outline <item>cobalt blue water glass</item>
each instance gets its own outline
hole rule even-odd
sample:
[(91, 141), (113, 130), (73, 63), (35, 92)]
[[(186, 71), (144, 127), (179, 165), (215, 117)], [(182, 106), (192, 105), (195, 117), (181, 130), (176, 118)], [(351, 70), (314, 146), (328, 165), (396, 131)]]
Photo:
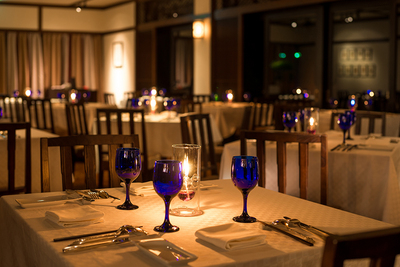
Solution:
[(341, 113), (339, 114), (338, 115), (338, 121), (337, 121), (340, 128), (342, 129), (343, 133), (343, 146), (345, 143), (345, 139), (346, 141), (345, 135), (347, 130), (349, 130), (352, 124), (352, 115), (348, 113)]
[(131, 100), (131, 104), (132, 108), (136, 109), (140, 107), (142, 103), (141, 102), (139, 98), (134, 98)]
[(241, 215), (233, 218), (233, 220), (237, 222), (248, 223), (256, 222), (257, 219), (248, 215), (247, 208), (247, 200), (249, 192), (258, 184), (259, 176), (259, 166), (257, 157), (249, 156), (235, 156), (232, 158), (231, 173), (231, 178), (235, 187), (237, 187), (241, 192), (243, 196), (243, 211)]
[(293, 111), (288, 111), (290, 112), (283, 112), (283, 116), (282, 117), (284, 126), (287, 127), (289, 132), (291, 132), (291, 130), (296, 124), (298, 120), (297, 115), (297, 113)]
[[(349, 114), (351, 117), (351, 125), (352, 127), (355, 123), (356, 119), (356, 115), (355, 111), (351, 110), (347, 111), (345, 111), (345, 114)], [(353, 140), (353, 138), (351, 138), (350, 133), (351, 132), (349, 128), (347, 138), (345, 139), (349, 140)]]
[(139, 176), (141, 169), (141, 156), (139, 148), (118, 148), (116, 153), (116, 157), (115, 166), (116, 172), (120, 179), (125, 183), (126, 191), (126, 198), (125, 202), (121, 205), (117, 206), (117, 209), (128, 210), (137, 209), (139, 206), (132, 204), (130, 200), (130, 196), (129, 192), (131, 183)]
[(179, 231), (179, 227), (175, 226), (170, 223), (169, 216), (169, 211), (171, 200), (179, 193), (181, 189), (183, 184), (182, 169), (182, 165), (181, 161), (173, 160), (157, 160), (155, 164), (153, 175), (153, 185), (156, 192), (163, 200), (165, 205), (165, 218), (163, 224), (154, 228), (155, 231), (162, 232), (172, 232)]

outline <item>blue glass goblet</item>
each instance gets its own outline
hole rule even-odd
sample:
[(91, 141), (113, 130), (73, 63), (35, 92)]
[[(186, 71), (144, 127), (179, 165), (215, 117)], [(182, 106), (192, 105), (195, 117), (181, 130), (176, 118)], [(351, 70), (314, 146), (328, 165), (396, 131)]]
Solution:
[[(356, 120), (356, 116), (355, 111), (349, 110), (351, 111), (345, 111), (345, 114), (350, 114), (351, 118), (351, 126), (353, 126), (354, 125)], [(348, 133), (348, 134), (346, 139), (349, 140), (353, 140), (353, 138), (351, 138), (350, 133), (351, 132), (349, 128)]]
[(173, 160), (157, 160), (155, 164), (153, 175), (153, 185), (156, 192), (164, 201), (165, 207), (165, 218), (163, 224), (154, 228), (155, 231), (162, 232), (174, 232), (179, 230), (179, 227), (175, 226), (170, 223), (169, 216), (169, 211), (171, 200), (179, 193), (181, 189), (183, 184), (182, 169), (182, 165), (181, 161)]
[(247, 200), (249, 192), (258, 184), (259, 176), (258, 158), (251, 156), (234, 156), (232, 159), (231, 174), (231, 178), (235, 187), (237, 187), (241, 192), (243, 196), (243, 210), (241, 215), (233, 218), (233, 220), (237, 222), (248, 223), (256, 222), (257, 219), (248, 215), (247, 210)]
[(295, 112), (289, 111), (291, 112), (283, 112), (283, 117), (282, 115), (283, 120), (283, 124), (287, 127), (289, 132), (291, 132), (291, 130), (296, 124), (298, 120), (297, 117), (297, 113)]
[(140, 107), (142, 104), (139, 98), (132, 98), (131, 103), (132, 108), (136, 109)]
[(126, 198), (125, 202), (121, 205), (117, 206), (117, 209), (130, 210), (139, 208), (138, 206), (131, 203), (130, 198), (130, 186), (133, 181), (139, 176), (141, 169), (141, 156), (139, 148), (118, 148), (116, 154), (115, 168), (117, 174), (120, 178), (125, 184), (126, 190)]
[(340, 128), (342, 129), (343, 133), (343, 145), (345, 145), (345, 139), (346, 141), (345, 135), (347, 130), (349, 130), (352, 124), (352, 116), (351, 114), (341, 113), (339, 114), (338, 115), (338, 121), (337, 121)]

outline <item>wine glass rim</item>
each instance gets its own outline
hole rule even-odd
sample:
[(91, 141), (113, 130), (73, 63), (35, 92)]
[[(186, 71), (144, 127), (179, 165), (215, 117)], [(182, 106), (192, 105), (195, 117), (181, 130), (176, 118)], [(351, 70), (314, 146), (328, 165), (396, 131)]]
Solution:
[(183, 148), (187, 149), (196, 148), (196, 149), (201, 148), (201, 146), (196, 144), (173, 144), (172, 147), (175, 148)]
[(155, 163), (155, 164), (160, 163), (164, 163), (162, 164), (169, 163), (180, 163), (182, 162), (178, 160), (168, 159), (164, 159), (160, 160), (156, 160)]
[(255, 156), (241, 155), (237, 155), (239, 156), (233, 156), (232, 159), (251, 159), (249, 160), (254, 159), (259, 159)]

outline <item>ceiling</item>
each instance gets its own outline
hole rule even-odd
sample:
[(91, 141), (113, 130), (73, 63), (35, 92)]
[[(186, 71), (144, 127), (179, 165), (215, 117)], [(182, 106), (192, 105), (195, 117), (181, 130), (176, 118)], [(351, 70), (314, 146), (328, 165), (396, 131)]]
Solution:
[(75, 6), (79, 4), (79, 3), (86, 2), (86, 6), (89, 7), (100, 8), (104, 8), (115, 5), (121, 3), (128, 2), (132, 2), (132, 0), (131, 1), (127, 0), (0, 0), (0, 3), (21, 4), (40, 5), (61, 6)]

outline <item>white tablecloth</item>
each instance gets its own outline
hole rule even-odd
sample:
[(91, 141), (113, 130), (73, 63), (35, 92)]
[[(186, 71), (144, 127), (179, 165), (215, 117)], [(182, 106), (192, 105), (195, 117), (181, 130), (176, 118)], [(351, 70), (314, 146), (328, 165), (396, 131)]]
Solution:
[[(139, 209), (131, 211), (119, 210), (115, 208), (118, 203), (92, 203), (92, 207), (105, 213), (104, 223), (72, 228), (64, 228), (45, 219), (45, 211), (63, 208), (60, 206), (21, 209), (15, 201), (16, 198), (33, 198), (38, 196), (64, 194), (54, 192), (38, 195), (5, 196), (0, 199), (0, 239), (0, 256), (2, 266), (80, 266), (84, 267), (95, 266), (161, 266), (158, 262), (140, 251), (133, 245), (116, 245), (73, 253), (62, 253), (62, 249), (72, 241), (52, 242), (54, 238), (83, 234), (116, 229), (125, 224), (140, 225), (151, 233), (154, 226), (161, 224), (164, 218), (164, 205), (160, 196), (131, 197), (132, 202), (138, 205)], [(324, 242), (316, 236), (316, 245), (312, 247), (303, 244), (275, 231), (261, 230), (259, 223), (247, 224), (237, 224), (241, 227), (248, 228), (266, 234), (266, 244), (250, 248), (231, 251), (224, 250), (195, 237), (195, 231), (206, 227), (232, 223), (232, 217), (241, 214), (242, 198), (240, 191), (235, 188), (230, 180), (207, 181), (203, 184), (217, 184), (218, 186), (201, 191), (201, 207), (205, 214), (194, 217), (180, 217), (170, 216), (171, 223), (180, 227), (179, 232), (163, 234), (162, 237), (199, 257), (187, 266), (275, 266), (320, 266)], [(279, 193), (257, 187), (249, 194), (248, 207), (249, 214), (261, 220), (270, 222), (284, 216), (295, 218), (328, 231), (339, 234), (390, 227), (392, 225)], [(108, 193), (124, 198), (123, 188), (107, 189)], [(400, 266), (398, 258), (396, 266)]]
[[(168, 110), (161, 113), (145, 115), (145, 121), (147, 144), (147, 149), (148, 155), (160, 155), (168, 158), (172, 158), (172, 145), (182, 143), (181, 129), (180, 122), (180, 118), (175, 112), (171, 112), (168, 118)], [(212, 115), (210, 117), (210, 122), (212, 130), (214, 144), (222, 141), (221, 133)], [(141, 125), (138, 118), (135, 118), (135, 130), (139, 135), (140, 141), (142, 144), (141, 135)], [(123, 130), (124, 134), (128, 134), (130, 130), (129, 127), (129, 118), (123, 117), (124, 124), (123, 125)], [(115, 121), (111, 126), (113, 134), (117, 133), (117, 125)], [(97, 134), (97, 123), (93, 123), (93, 133)], [(105, 118), (101, 126), (103, 130), (102, 133), (105, 132)], [(180, 114), (181, 116), (186, 114)]]
[(237, 129), (241, 127), (244, 114), (246, 107), (252, 105), (249, 103), (238, 103), (212, 102), (202, 103), (202, 113), (207, 113), (212, 114), (215, 119), (215, 121), (219, 128), (223, 138), (226, 138), (232, 135), (235, 131)]
[[(31, 160), (32, 188), (32, 192), (41, 192), (41, 170), (40, 147), (40, 138), (47, 137), (47, 138), (58, 137), (58, 135), (53, 134), (43, 131), (31, 128)], [(17, 158), (15, 175), (18, 186), (24, 185), (25, 161), (25, 130), (18, 130), (17, 133), (18, 137), (16, 143), (16, 158)], [(51, 191), (57, 191), (62, 190), (62, 186), (59, 148), (50, 148), (49, 150), (51, 163), (50, 163)], [(0, 138), (0, 188), (7, 188), (8, 184), (7, 157), (7, 140), (3, 138)]]
[[(353, 136), (354, 140), (345, 141), (351, 144), (371, 144), (394, 147), (393, 151), (384, 151), (353, 149), (348, 152), (333, 151), (329, 150), (341, 143), (343, 136), (341, 132), (331, 131), (327, 132), (328, 138), (328, 205), (358, 214), (398, 225), (400, 225), (400, 144), (389, 143), (391, 139), (400, 140), (400, 138), (382, 138), (364, 140), (365, 136)], [(315, 144), (310, 147), (308, 194), (308, 199), (319, 203), (320, 197), (320, 146)], [(287, 194), (299, 197), (298, 166), (298, 154), (297, 145), (288, 144), (287, 187)], [(266, 188), (278, 191), (277, 180), (276, 149), (276, 143), (266, 144)], [(240, 155), (240, 140), (225, 145), (221, 160), (220, 179), (231, 179), (231, 164), (232, 156)], [(248, 142), (248, 155), (256, 155), (255, 142)]]

